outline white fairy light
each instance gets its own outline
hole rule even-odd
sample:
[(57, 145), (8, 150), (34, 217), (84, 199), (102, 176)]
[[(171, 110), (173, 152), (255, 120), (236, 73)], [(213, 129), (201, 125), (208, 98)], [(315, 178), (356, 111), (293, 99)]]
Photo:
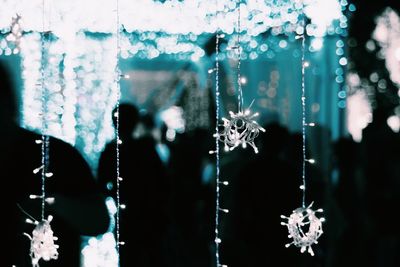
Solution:
[(237, 113), (229, 112), (230, 116), (230, 119), (222, 118), (223, 124), (224, 129), (220, 132), (215, 134), (214, 136), (224, 143), (224, 147), (225, 151), (231, 151), (240, 145), (245, 148), (249, 145), (253, 148), (255, 153), (258, 153), (258, 149), (255, 144), (255, 139), (259, 134), (260, 131), (265, 132), (265, 129), (258, 124), (258, 123), (253, 119), (259, 115), (258, 113), (252, 114), (248, 108), (244, 113), (240, 111)]
[(55, 243), (58, 239), (54, 234), (51, 228), (50, 223), (54, 217), (48, 216), (47, 220), (42, 220), (41, 222), (35, 221), (30, 220), (32, 219), (27, 219), (26, 222), (36, 225), (32, 233), (32, 236), (26, 233), (24, 233), (31, 241), (30, 255), (33, 267), (39, 267), (39, 260), (43, 259), (44, 261), (48, 261), (52, 259), (58, 259), (58, 250), (59, 246)]
[[(314, 127), (316, 123), (306, 123), (306, 110), (305, 81), (305, 68), (311, 66), (309, 62), (305, 60), (305, 48), (306, 28), (304, 14), (303, 15), (302, 24), (303, 30), (301, 35), (296, 36), (296, 39), (301, 39), (302, 53), (301, 63), (302, 69), (301, 73), (302, 75), (301, 85), (302, 123), (302, 185), (299, 187), (302, 192), (302, 207), (295, 209), (289, 217), (281, 215), (281, 219), (287, 219), (287, 222), (281, 222), (282, 225), (287, 226), (289, 233), (288, 237), (293, 239), (292, 243), (287, 244), (286, 247), (288, 247), (292, 244), (300, 248), (301, 253), (307, 251), (314, 257), (314, 253), (311, 246), (318, 243), (318, 239), (322, 234), (322, 223), (326, 220), (323, 218), (318, 218), (315, 213), (323, 213), (322, 208), (315, 211), (311, 209), (313, 202), (307, 208), (305, 204), (306, 188), (306, 162), (313, 164), (315, 163), (315, 159), (306, 159), (306, 126)], [(301, 8), (304, 12), (304, 3)]]
[(315, 213), (320, 213), (324, 211), (321, 208), (315, 211), (311, 209), (312, 203), (306, 208), (302, 207), (297, 209), (293, 211), (291, 215), (288, 217), (281, 215), (281, 219), (287, 219), (287, 222), (282, 222), (281, 225), (287, 226), (289, 234), (289, 238), (294, 240), (290, 243), (286, 244), (286, 247), (288, 247), (292, 244), (300, 248), (301, 253), (303, 253), (307, 250), (310, 255), (315, 256), (311, 246), (318, 243), (318, 238), (323, 234), (322, 227), (322, 223), (326, 220), (323, 218), (318, 218)]

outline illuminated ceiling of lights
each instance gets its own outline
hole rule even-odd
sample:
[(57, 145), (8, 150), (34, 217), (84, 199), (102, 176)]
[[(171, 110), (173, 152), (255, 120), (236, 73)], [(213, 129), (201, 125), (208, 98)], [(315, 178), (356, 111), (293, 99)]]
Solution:
[[(185, 35), (191, 33), (198, 35), (204, 33), (214, 33), (218, 28), (229, 35), (234, 32), (237, 18), (236, 9), (236, 0), (206, 0), (202, 1), (194, 0), (179, 1), (175, 0), (170, 1), (136, 0), (119, 0), (120, 22), (128, 33), (135, 32), (162, 32), (168, 34), (181, 34)], [(45, 30), (51, 30), (57, 37), (65, 37), (73, 33), (80, 31), (111, 33), (115, 32), (116, 8), (115, 1), (103, 0), (62, 0), (54, 1), (46, 0), (45, 5)], [(242, 28), (248, 35), (255, 36), (273, 27), (281, 27), (280, 32), (293, 31), (297, 22), (301, 4), (300, 0), (248, 0), (241, 3)], [(9, 26), (14, 15), (19, 14), (23, 19), (23, 27), (25, 31), (42, 31), (42, 18), (39, 14), (43, 14), (42, 0), (22, 0), (18, 1), (0, 0), (1, 5), (0, 16), (0, 29), (6, 30)], [(317, 36), (323, 36), (333, 20), (341, 18), (342, 12), (342, 7), (338, 0), (305, 0), (306, 6), (306, 14), (313, 24), (312, 35)]]

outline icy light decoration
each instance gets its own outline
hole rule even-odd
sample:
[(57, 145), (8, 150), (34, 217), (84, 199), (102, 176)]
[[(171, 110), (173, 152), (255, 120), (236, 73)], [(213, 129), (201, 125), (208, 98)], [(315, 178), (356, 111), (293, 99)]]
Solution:
[[(216, 31), (218, 26), (222, 32), (229, 34), (234, 32), (236, 17), (235, 12), (236, 0), (222, 0), (217, 2), (218, 15), (215, 16), (216, 2), (212, 0), (199, 1), (195, 0), (180, 1), (178, 0), (166, 1), (140, 0), (134, 1), (120, 0), (120, 21), (128, 33), (137, 32), (163, 32), (167, 34), (187, 34), (192, 33), (196, 35), (203, 33), (212, 33)], [(52, 1), (46, 4), (46, 12), (51, 11), (45, 22), (46, 30), (51, 26), (52, 31), (58, 36), (63, 35), (69, 28), (76, 32), (82, 30), (92, 32), (113, 33), (113, 17), (110, 12), (115, 9), (112, 1), (104, 0), (63, 0), (61, 1)], [(271, 1), (259, 0), (250, 0), (241, 4), (243, 22), (242, 29), (250, 35), (255, 36), (266, 31), (271, 27), (282, 27), (277, 31), (284, 32), (295, 30), (298, 17), (297, 10), (302, 1), (294, 0)], [(0, 21), (0, 29), (9, 27), (12, 17), (18, 14), (24, 19), (24, 30), (29, 31), (41, 31), (43, 25), (37, 15), (41, 10), (42, 0), (31, 0), (11, 1), (1, 0)], [(312, 20), (315, 35), (322, 36), (333, 21), (341, 16), (341, 7), (338, 0), (305, 0), (307, 16)]]
[(23, 233), (31, 240), (31, 244), (30, 253), (33, 267), (39, 267), (39, 262), (42, 258), (45, 261), (49, 261), (49, 260), (58, 258), (58, 245), (55, 244), (55, 242), (58, 238), (54, 236), (53, 232), (49, 223), (53, 220), (52, 216), (48, 216), (48, 219), (40, 222), (27, 219), (27, 222), (36, 225), (32, 233), (32, 236), (26, 233)]
[[(100, 41), (82, 34), (72, 35), (65, 39), (53, 39), (49, 44), (47, 57), (47, 77), (44, 84), (48, 90), (47, 99), (48, 110), (46, 117), (48, 124), (47, 133), (64, 140), (80, 148), (90, 163), (95, 165), (99, 152), (103, 149), (105, 142), (114, 136), (112, 124), (111, 113), (116, 101), (116, 96), (114, 88), (115, 64), (116, 64), (115, 49), (112, 45), (116, 42), (114, 36), (108, 35)], [(24, 87), (22, 94), (22, 126), (35, 130), (40, 130), (41, 124), (40, 114), (41, 110), (40, 71), (40, 49), (39, 34), (31, 33), (24, 36), (21, 41), (21, 51)]]
[(255, 153), (258, 153), (258, 149), (254, 142), (255, 138), (258, 136), (260, 131), (265, 132), (265, 129), (260, 126), (254, 119), (254, 118), (258, 116), (258, 113), (252, 114), (250, 110), (248, 108), (243, 112), (234, 113), (231, 111), (229, 112), (230, 116), (230, 119), (222, 118), (224, 130), (214, 135), (216, 137), (222, 142), (224, 143), (224, 147), (225, 151), (231, 151), (240, 145), (245, 148), (249, 145), (253, 148)]
[(322, 227), (322, 223), (326, 220), (323, 218), (318, 218), (316, 213), (323, 212), (323, 210), (319, 209), (315, 211), (311, 209), (312, 203), (306, 208), (303, 207), (295, 209), (289, 217), (282, 215), (281, 216), (282, 219), (287, 219), (287, 222), (282, 222), (281, 225), (287, 226), (289, 234), (288, 237), (294, 240), (290, 243), (286, 244), (286, 248), (293, 244), (297, 247), (301, 248), (301, 253), (303, 253), (307, 250), (314, 257), (314, 253), (311, 246), (318, 243), (318, 238), (323, 234)]

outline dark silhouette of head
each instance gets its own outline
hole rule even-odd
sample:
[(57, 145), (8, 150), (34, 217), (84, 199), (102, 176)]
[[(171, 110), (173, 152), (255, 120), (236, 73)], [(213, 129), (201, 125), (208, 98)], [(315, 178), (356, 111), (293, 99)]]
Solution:
[(6, 67), (5, 63), (1, 59), (0, 62), (0, 124), (14, 122), (17, 118), (17, 104), (14, 87), (11, 74)]
[[(131, 135), (134, 129), (137, 125), (139, 121), (139, 112), (137, 108), (133, 105), (124, 103), (119, 106), (119, 130), (120, 134), (124, 136), (127, 136)], [(114, 115), (116, 113), (117, 109), (116, 107), (113, 111), (113, 116), (112, 115), (114, 127), (116, 127), (117, 123), (116, 117)]]
[[(207, 57), (209, 57), (215, 53), (216, 51), (216, 40), (217, 36), (218, 35), (214, 34), (204, 43), (203, 48)], [(219, 42), (219, 46), (218, 48), (220, 52), (221, 50), (220, 44), (228, 42), (224, 39), (220, 39)]]
[(143, 125), (146, 129), (147, 130), (152, 130), (156, 126), (153, 115), (151, 113), (147, 112), (143, 114), (140, 119)]

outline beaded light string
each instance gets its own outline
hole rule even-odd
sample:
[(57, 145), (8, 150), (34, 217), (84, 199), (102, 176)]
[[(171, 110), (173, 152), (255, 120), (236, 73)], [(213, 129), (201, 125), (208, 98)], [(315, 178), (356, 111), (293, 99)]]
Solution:
[(115, 112), (113, 115), (115, 118), (116, 123), (115, 127), (116, 145), (116, 209), (117, 207), (116, 216), (116, 247), (119, 259), (120, 257), (120, 245), (123, 245), (125, 243), (120, 241), (120, 215), (121, 209), (125, 206), (121, 204), (120, 195), (120, 182), (123, 180), (120, 174), (120, 146), (122, 142), (119, 135), (119, 128), (120, 120), (119, 122), (120, 91), (120, 86), (121, 72), (118, 65), (120, 50), (121, 52), (120, 39), (120, 23), (119, 4), (119, 0), (116, 0), (116, 59), (115, 72), (116, 94), (117, 98)]
[(46, 198), (46, 179), (52, 177), (53, 173), (49, 171), (49, 137), (47, 134), (47, 111), (45, 77), (45, 66), (46, 62), (45, 57), (45, 10), (45, 0), (42, 0), (42, 22), (41, 45), (41, 67), (40, 71), (41, 75), (40, 81), (42, 109), (41, 114), (42, 120), (41, 135), (41, 139), (35, 140), (35, 143), (41, 145), (41, 166), (33, 170), (34, 175), (40, 172), (41, 178), (41, 195), (30, 195), (30, 199), (41, 199), (41, 218), (40, 222), (29, 215), (25, 222), (35, 225), (35, 227), (31, 235), (24, 233), (31, 241), (30, 253), (32, 265), (38, 267), (41, 259), (47, 261), (58, 258), (58, 252), (57, 250), (59, 246), (55, 244), (57, 237), (55, 237), (50, 225), (53, 218), (50, 214), (45, 220), (45, 213), (46, 203), (50, 203), (54, 202), (54, 198)]
[(253, 148), (254, 152), (258, 154), (258, 150), (255, 144), (255, 139), (259, 134), (260, 131), (266, 132), (264, 128), (263, 128), (253, 119), (260, 114), (256, 113), (252, 114), (250, 110), (251, 106), (243, 111), (243, 94), (242, 89), (241, 66), (241, 42), (240, 38), (241, 30), (241, 0), (237, 0), (237, 8), (238, 12), (237, 25), (237, 45), (229, 48), (237, 51), (238, 60), (237, 69), (238, 97), (238, 112), (236, 113), (229, 111), (230, 119), (222, 118), (223, 122), (223, 130), (216, 133), (214, 136), (224, 143), (224, 147), (225, 151), (231, 151), (240, 145), (245, 148), (249, 145)]
[(216, 154), (216, 197), (215, 220), (215, 258), (217, 267), (226, 267), (226, 265), (220, 264), (220, 255), (219, 253), (221, 240), (220, 235), (219, 229), (220, 223), (220, 212), (229, 213), (229, 209), (224, 209), (220, 207), (220, 184), (227, 186), (229, 184), (226, 180), (221, 182), (220, 177), (220, 151), (218, 133), (218, 125), (220, 110), (220, 103), (219, 98), (220, 94), (219, 87), (219, 40), (225, 36), (217, 32), (215, 50), (216, 48), (215, 59), (215, 67), (213, 70), (209, 70), (209, 74), (215, 71), (215, 86), (216, 116), (216, 124), (214, 137), (216, 137), (215, 142), (216, 151), (210, 151), (210, 154)]
[(314, 164), (315, 160), (311, 158), (307, 160), (306, 153), (306, 126), (315, 126), (315, 123), (306, 123), (306, 107), (305, 84), (305, 68), (309, 66), (309, 62), (305, 61), (305, 49), (306, 33), (304, 7), (304, 3), (302, 6), (302, 33), (295, 38), (297, 39), (301, 39), (301, 49), (302, 53), (301, 62), (302, 66), (301, 73), (301, 85), (302, 123), (302, 182), (300, 189), (302, 192), (302, 206), (294, 210), (290, 216), (288, 217), (281, 215), (281, 218), (287, 220), (286, 222), (282, 222), (281, 224), (287, 227), (289, 233), (288, 237), (293, 239), (291, 243), (286, 244), (286, 248), (293, 244), (299, 248), (302, 253), (307, 250), (313, 257), (314, 253), (311, 246), (318, 243), (318, 239), (322, 234), (322, 223), (326, 220), (323, 218), (318, 218), (316, 214), (324, 211), (318, 208), (315, 212), (312, 208), (313, 202), (308, 206), (306, 206), (306, 163)]

